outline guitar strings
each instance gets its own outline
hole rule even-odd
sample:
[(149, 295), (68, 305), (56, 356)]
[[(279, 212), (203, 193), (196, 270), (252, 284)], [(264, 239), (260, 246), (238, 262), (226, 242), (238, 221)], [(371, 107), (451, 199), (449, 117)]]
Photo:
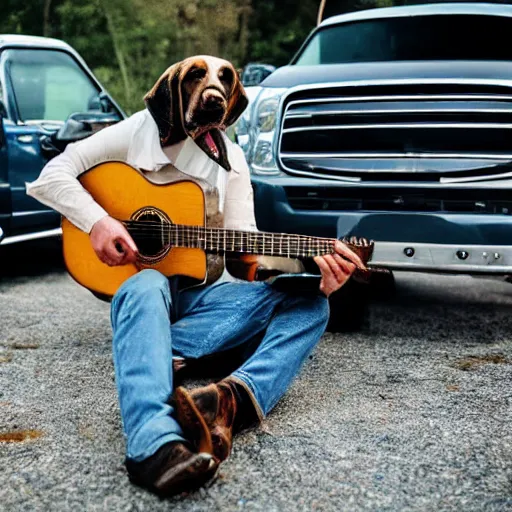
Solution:
[(191, 241), (189, 242), (198, 241), (212, 243), (216, 244), (233, 243), (240, 245), (251, 245), (256, 243), (260, 245), (287, 246), (292, 246), (303, 247), (308, 245), (317, 247), (318, 246), (332, 247), (334, 241), (326, 240), (326, 241), (302, 239), (295, 239), (289, 238), (283, 239), (275, 238), (271, 239), (261, 236), (253, 236), (241, 238), (239, 235), (226, 234), (226, 236), (212, 236), (208, 233), (201, 235), (189, 233), (164, 232), (160, 231), (148, 232), (144, 230), (136, 232), (130, 229), (129, 232), (134, 234), (138, 238), (157, 238), (161, 239), (162, 237), (174, 240)]
[(259, 240), (270, 243), (275, 242), (291, 243), (332, 244), (336, 241), (335, 239), (319, 238), (297, 235), (255, 232), (244, 232), (232, 230), (210, 230), (210, 228), (204, 228), (166, 229), (156, 228), (145, 229), (136, 227), (134, 228), (128, 228), (128, 231), (138, 235), (146, 233), (149, 236), (160, 236), (163, 234), (187, 238), (207, 237), (211, 239), (215, 238), (219, 240), (230, 239), (230, 240), (237, 239), (245, 242), (246, 240), (250, 241)]
[(121, 221), (138, 240), (145, 239), (160, 239), (165, 247), (197, 248), (207, 251), (218, 252), (255, 253), (273, 255), (312, 257), (318, 255), (333, 254), (335, 239), (284, 233), (241, 231), (225, 228), (212, 228), (202, 225), (196, 226), (166, 223), (155, 221), (130, 221)]
[(220, 252), (261, 253), (271, 255), (288, 255), (311, 256), (323, 254), (330, 254), (334, 252), (333, 242), (327, 241), (310, 241), (306, 239), (306, 243), (303, 243), (299, 240), (288, 240), (281, 243), (275, 240), (272, 244), (269, 240), (264, 240), (263, 238), (243, 240), (227, 237), (209, 237), (199, 238), (189, 233), (177, 233), (178, 236), (173, 236), (163, 232), (147, 233), (144, 229), (142, 231), (134, 235), (135, 240), (156, 240), (163, 241), (163, 245), (173, 247), (196, 248)]
[(243, 240), (237, 236), (228, 236), (224, 237), (210, 236), (192, 236), (182, 233), (164, 233), (160, 232), (148, 233), (144, 231), (136, 232), (128, 231), (138, 238), (146, 238), (161, 239), (164, 234), (164, 238), (193, 241), (195, 240), (202, 241), (206, 241), (210, 243), (235, 243), (241, 245), (250, 245), (256, 243), (263, 245), (284, 246), (292, 245), (295, 246), (324, 246), (333, 247), (333, 242), (326, 242), (302, 240), (278, 239), (271, 240), (267, 238), (259, 237), (253, 237)]
[(279, 236), (299, 239), (304, 240), (310, 240), (330, 242), (335, 241), (336, 239), (297, 234), (281, 233), (266, 232), (237, 230), (228, 228), (212, 228), (204, 226), (193, 226), (178, 224), (165, 224), (149, 221), (120, 221), (125, 225), (130, 224), (130, 230), (135, 229), (140, 229), (146, 231), (151, 231), (153, 230), (161, 232), (163, 227), (170, 230), (188, 230), (192, 231), (197, 230), (202, 230), (207, 231), (210, 233), (227, 233), (239, 236), (258, 236), (279, 237)]
[(285, 237), (269, 237), (265, 235), (257, 234), (251, 234), (247, 236), (243, 236), (227, 232), (220, 234), (213, 232), (194, 233), (174, 232), (156, 230), (152, 232), (145, 230), (140, 231), (130, 229), (128, 231), (138, 238), (168, 238), (174, 240), (188, 241), (191, 242), (196, 241), (207, 242), (211, 244), (226, 244), (251, 245), (255, 244), (281, 247), (303, 247), (307, 246), (316, 247), (332, 247), (335, 240), (318, 240), (305, 238)]
[(294, 242), (319, 243), (324, 243), (331, 244), (337, 240), (333, 238), (318, 237), (307, 235), (268, 232), (250, 231), (243, 231), (226, 228), (213, 228), (202, 226), (195, 226), (176, 224), (164, 224), (156, 222), (147, 221), (123, 221), (123, 224), (133, 224), (133, 227), (127, 226), (130, 232), (143, 231), (160, 236), (163, 232), (162, 227), (166, 228), (165, 233), (172, 233), (173, 236), (190, 236), (195, 237), (201, 234), (210, 236), (210, 238), (216, 235), (218, 238), (237, 237), (241, 238), (248, 237), (251, 241), (255, 238), (262, 239), (267, 243), (267, 238), (270, 238), (269, 244), (273, 240), (279, 242), (283, 239), (290, 240)]
[[(311, 244), (311, 247), (295, 242), (282, 244), (276, 243), (272, 244), (254, 240), (248, 242), (244, 242), (231, 240), (211, 240), (183, 237), (170, 237), (164, 236), (164, 244), (173, 246), (210, 249), (213, 250), (218, 247), (219, 249), (227, 252), (232, 251), (252, 252), (256, 250), (278, 255), (284, 253), (293, 252), (297, 253), (326, 251), (329, 253), (334, 252), (333, 244)], [(134, 240), (162, 240), (161, 236), (158, 237), (145, 234), (136, 235)]]
[(152, 230), (137, 230), (129, 229), (128, 231), (136, 236), (161, 237), (163, 234), (167, 236), (193, 239), (197, 239), (198, 237), (221, 241), (226, 240), (237, 240), (241, 243), (259, 241), (270, 244), (286, 244), (291, 243), (303, 245), (307, 244), (316, 245), (320, 244), (333, 245), (336, 240), (320, 240), (296, 237), (285, 237), (256, 234), (243, 235), (227, 232), (223, 233), (211, 232), (189, 233), (172, 231)]

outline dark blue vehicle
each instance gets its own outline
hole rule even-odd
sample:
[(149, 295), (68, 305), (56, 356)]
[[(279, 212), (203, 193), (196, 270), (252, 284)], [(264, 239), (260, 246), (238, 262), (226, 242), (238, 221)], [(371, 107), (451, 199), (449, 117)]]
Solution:
[(291, 232), (330, 237), (346, 235), (366, 236), (377, 241), (373, 261), (390, 269), (476, 274), (512, 275), (512, 45), (512, 6), (480, 3), (451, 3), (367, 10), (326, 19), (314, 30), (289, 65), (277, 70), (261, 83), (254, 101), (237, 128), (238, 141), (244, 149), (252, 171), (258, 227), (263, 230)]
[(0, 246), (32, 239), (52, 237), (60, 234), (60, 215), (25, 194), (25, 183), (36, 179), (47, 160), (62, 150), (66, 143), (89, 135), (107, 125), (117, 122), (125, 117), (124, 113), (106, 92), (79, 55), (70, 46), (59, 40), (28, 36), (0, 35)]

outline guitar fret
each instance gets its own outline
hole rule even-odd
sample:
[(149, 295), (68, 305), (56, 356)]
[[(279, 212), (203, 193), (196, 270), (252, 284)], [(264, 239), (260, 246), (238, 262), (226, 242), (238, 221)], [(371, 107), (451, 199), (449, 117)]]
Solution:
[(209, 228), (202, 226), (176, 225), (160, 225), (154, 229), (154, 235), (163, 246), (175, 247), (198, 248), (216, 253), (223, 254), (228, 252), (253, 254), (258, 255), (281, 256), (291, 258), (310, 258), (320, 255), (333, 254), (335, 239), (319, 238), (302, 235), (295, 235), (280, 233), (242, 231), (220, 228)]
[(204, 250), (205, 246), (205, 228), (202, 226), (199, 227), (200, 239), (200, 245), (199, 243), (200, 248)]

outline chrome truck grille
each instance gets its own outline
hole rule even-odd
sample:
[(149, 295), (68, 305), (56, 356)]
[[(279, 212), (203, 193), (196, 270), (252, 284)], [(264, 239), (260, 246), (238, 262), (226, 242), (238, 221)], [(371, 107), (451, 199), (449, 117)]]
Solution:
[(502, 85), (444, 84), (396, 84), (349, 86), (293, 92), (284, 100), (279, 132), (278, 157), (280, 167), (288, 173), (355, 181), (369, 180), (438, 181), (444, 178), (464, 178), (512, 171), (503, 163), (512, 159), (512, 88)]

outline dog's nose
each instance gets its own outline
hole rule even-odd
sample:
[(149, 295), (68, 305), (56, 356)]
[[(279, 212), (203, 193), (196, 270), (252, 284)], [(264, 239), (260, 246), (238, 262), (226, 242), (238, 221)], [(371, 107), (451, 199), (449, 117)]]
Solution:
[(207, 90), (203, 95), (203, 104), (204, 108), (213, 110), (221, 108), (223, 105), (224, 100), (220, 93), (214, 90)]

